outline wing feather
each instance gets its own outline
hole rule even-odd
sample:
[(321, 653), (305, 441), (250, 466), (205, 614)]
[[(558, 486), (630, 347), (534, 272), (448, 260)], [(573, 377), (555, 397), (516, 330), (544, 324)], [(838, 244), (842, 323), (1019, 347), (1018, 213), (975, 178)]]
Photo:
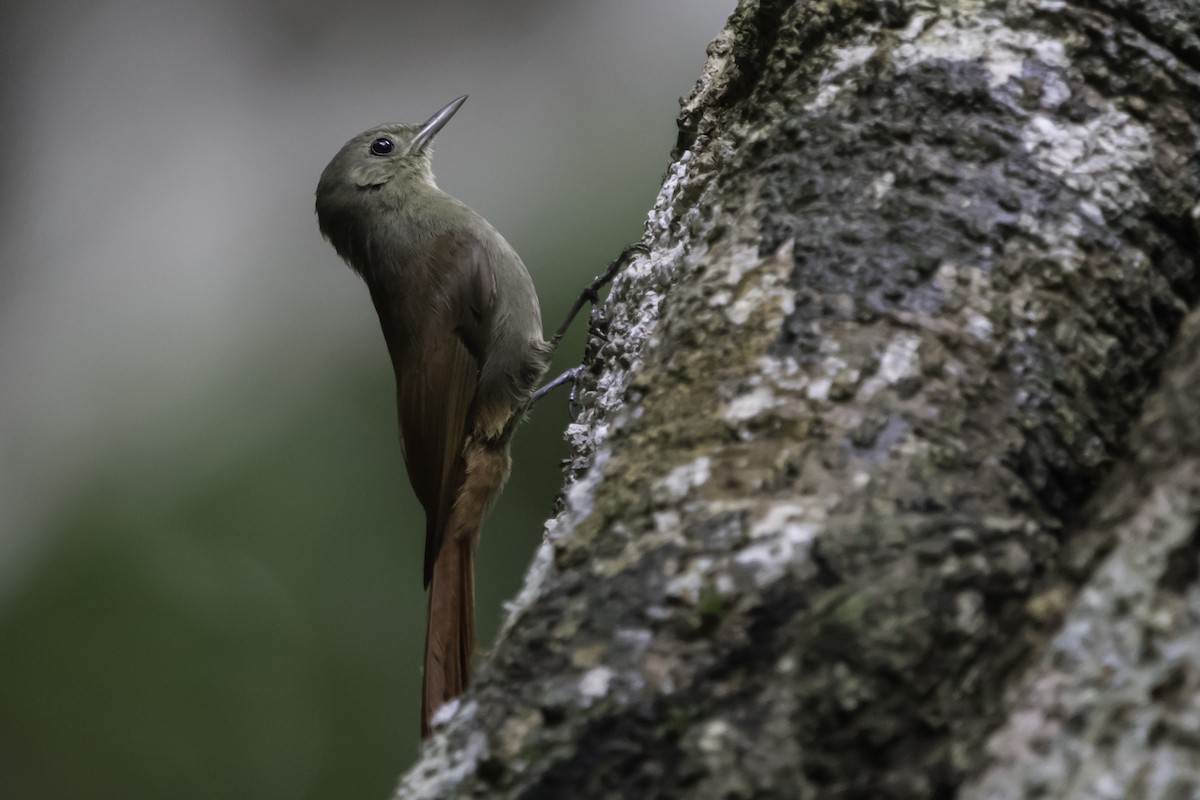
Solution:
[(416, 326), (396, 365), (399, 420), (405, 461), (410, 481), (427, 517), (424, 580), (428, 586), (454, 501), (463, 480), (463, 449), (470, 431), (470, 419), (481, 369), (488, 353), (492, 317), (495, 306), (495, 281), (486, 252), (479, 243), (463, 235), (449, 234), (440, 237), (430, 249), (426, 266), (439, 288), (431, 300), (424, 323)]

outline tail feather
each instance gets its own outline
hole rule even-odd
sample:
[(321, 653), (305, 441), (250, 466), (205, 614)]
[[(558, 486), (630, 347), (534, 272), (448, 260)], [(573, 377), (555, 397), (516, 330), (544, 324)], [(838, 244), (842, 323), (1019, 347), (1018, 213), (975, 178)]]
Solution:
[(472, 672), (471, 659), (475, 649), (473, 550), (470, 543), (447, 537), (436, 561), (430, 586), (427, 610), (422, 699), (422, 737), (429, 736), (431, 715), (445, 702), (462, 694), (469, 684)]
[(474, 554), (483, 518), (507, 478), (510, 463), (506, 448), (470, 443), (465, 452), (466, 469), (463, 482), (451, 511), (446, 532), (434, 561), (427, 609), (422, 698), (421, 730), (423, 739), (430, 734), (430, 719), (441, 705), (465, 692), (471, 680), (473, 655), (476, 649), (476, 635), (474, 614)]

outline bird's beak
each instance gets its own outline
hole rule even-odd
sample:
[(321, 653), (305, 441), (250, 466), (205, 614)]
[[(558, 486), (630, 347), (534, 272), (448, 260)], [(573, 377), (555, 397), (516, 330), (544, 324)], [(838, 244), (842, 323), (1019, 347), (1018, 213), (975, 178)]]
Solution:
[(427, 121), (421, 127), (404, 151), (404, 155), (420, 154), (433, 138), (458, 110), (466, 100), (468, 96), (464, 95), (452, 101), (436, 113)]

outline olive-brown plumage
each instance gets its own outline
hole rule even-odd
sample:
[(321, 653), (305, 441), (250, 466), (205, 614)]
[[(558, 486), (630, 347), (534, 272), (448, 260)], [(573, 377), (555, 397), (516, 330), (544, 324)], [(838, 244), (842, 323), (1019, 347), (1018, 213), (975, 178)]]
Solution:
[(502, 487), (509, 470), (508, 445), (512, 430), (546, 367), (550, 346), (543, 340), (537, 296), (528, 273), (514, 250), (487, 221), (435, 186), (428, 143), (467, 98), (461, 96), (420, 126), (393, 124), (370, 129), (346, 143), (322, 173), (315, 197), (320, 231), (366, 283), (378, 314), (395, 374), (401, 442), (409, 479), (426, 515), (424, 581), (429, 590), (422, 695), (422, 736), (428, 735), (430, 717), (441, 704), (463, 692), (469, 683), (475, 640), (473, 559), (482, 519)]

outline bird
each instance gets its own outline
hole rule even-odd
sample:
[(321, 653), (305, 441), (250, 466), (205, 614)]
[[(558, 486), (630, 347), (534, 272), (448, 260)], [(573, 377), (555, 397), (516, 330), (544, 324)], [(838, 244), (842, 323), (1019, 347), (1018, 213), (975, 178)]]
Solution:
[(320, 231), (337, 253), (365, 283), (378, 316), (395, 376), (400, 441), (409, 482), (425, 513), (424, 584), (428, 592), (422, 679), (421, 736), (428, 737), (436, 709), (468, 689), (476, 640), (474, 612), (474, 558), (483, 520), (511, 472), (509, 443), (547, 367), (553, 345), (543, 338), (539, 302), (531, 277), (516, 251), (485, 219), (438, 187), (432, 171), (432, 140), (468, 98), (464, 95), (450, 102), (421, 125), (390, 123), (369, 129), (346, 142), (323, 170), (316, 191), (316, 212)]

